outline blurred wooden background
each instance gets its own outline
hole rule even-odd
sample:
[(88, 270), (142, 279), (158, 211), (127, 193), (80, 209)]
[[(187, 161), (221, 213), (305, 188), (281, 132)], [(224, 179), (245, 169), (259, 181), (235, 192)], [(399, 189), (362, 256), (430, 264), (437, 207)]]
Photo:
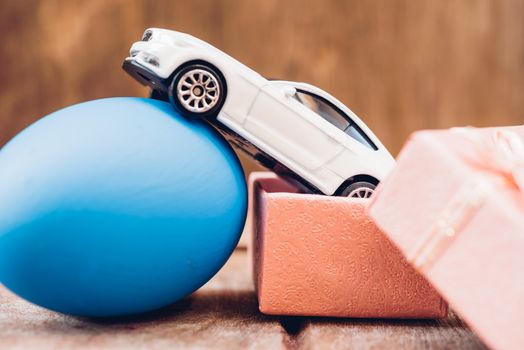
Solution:
[(2, 60), (0, 100), (0, 145), (4, 143), (19, 131), (38, 118), (67, 105), (101, 97), (146, 95), (146, 90), (129, 78), (120, 67), (131, 43), (138, 40), (146, 27), (157, 26), (188, 32), (217, 46), (265, 76), (309, 82), (330, 91), (366, 121), (395, 155), (410, 132), (423, 128), (441, 128), (462, 125), (486, 126), (524, 123), (524, 1), (508, 0), (452, 0), (292, 1), (266, 0), (262, 1), (226, 0), (171, 1), (109, 0), (73, 1), (1, 0), (0, 5), (0, 56)]

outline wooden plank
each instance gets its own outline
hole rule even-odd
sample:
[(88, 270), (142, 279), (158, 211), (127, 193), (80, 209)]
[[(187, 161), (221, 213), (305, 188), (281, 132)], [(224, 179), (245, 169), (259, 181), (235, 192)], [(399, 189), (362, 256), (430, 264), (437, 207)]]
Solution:
[(255, 295), (252, 285), (246, 250), (237, 250), (222, 270), (200, 290), (184, 300), (162, 310), (134, 317), (98, 320), (92, 320), (66, 316), (42, 309), (26, 302), (0, 287), (0, 349), (53, 349), (57, 348), (78, 349), (100, 349), (119, 348), (123, 349), (200, 348), (231, 349), (327, 349), (331, 348), (380, 349), (400, 348), (405, 349), (483, 349), (482, 343), (454, 316), (442, 321), (350, 319), (266, 316), (259, 313)]
[(459, 349), (467, 350), (486, 349), (482, 342), (453, 314), (447, 319), (439, 321), (433, 320), (381, 320), (369, 319), (359, 320), (325, 319), (316, 319), (305, 321), (296, 339), (303, 349), (335, 349), (339, 348), (362, 349)]
[(234, 254), (222, 271), (197, 293), (172, 306), (156, 312), (134, 317), (98, 320), (91, 320), (67, 316), (48, 311), (25, 302), (4, 289), (0, 288), (0, 348), (39, 349), (53, 349), (57, 348), (76, 349), (101, 349), (110, 348), (133, 349), (194, 348), (209, 348), (224, 349), (267, 348), (276, 349), (283, 348), (283, 334), (278, 318), (265, 316), (258, 313), (256, 299), (248, 273), (245, 250)]

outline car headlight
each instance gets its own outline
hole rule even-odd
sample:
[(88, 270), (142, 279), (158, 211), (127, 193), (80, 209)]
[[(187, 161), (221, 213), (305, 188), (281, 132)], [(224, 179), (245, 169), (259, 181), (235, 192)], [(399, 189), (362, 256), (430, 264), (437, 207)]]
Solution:
[(143, 35), (141, 41), (146, 41), (146, 42), (151, 40), (153, 36), (153, 32), (150, 30), (146, 30)]

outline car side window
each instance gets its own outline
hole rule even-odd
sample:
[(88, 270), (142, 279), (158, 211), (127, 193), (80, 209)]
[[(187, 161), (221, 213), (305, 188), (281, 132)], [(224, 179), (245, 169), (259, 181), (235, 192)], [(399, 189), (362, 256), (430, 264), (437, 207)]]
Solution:
[(337, 112), (335, 108), (322, 99), (321, 99), (314, 95), (300, 90), (297, 90), (294, 96), (297, 100), (314, 112), (319, 115), (332, 124), (341, 130), (345, 130), (350, 124), (348, 120), (342, 114)]
[(297, 89), (294, 98), (327, 121), (341, 130), (357, 141), (371, 149), (376, 150), (378, 149), (364, 132), (344, 113), (335, 106), (325, 99), (312, 93), (302, 90)]

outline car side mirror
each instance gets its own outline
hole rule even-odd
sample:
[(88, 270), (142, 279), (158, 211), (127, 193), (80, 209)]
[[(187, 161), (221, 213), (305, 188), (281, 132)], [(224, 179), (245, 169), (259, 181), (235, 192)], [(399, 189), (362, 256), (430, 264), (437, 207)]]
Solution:
[(283, 92), (286, 97), (293, 97), (296, 93), (296, 89), (294, 87), (290, 86), (286, 86), (283, 88)]

